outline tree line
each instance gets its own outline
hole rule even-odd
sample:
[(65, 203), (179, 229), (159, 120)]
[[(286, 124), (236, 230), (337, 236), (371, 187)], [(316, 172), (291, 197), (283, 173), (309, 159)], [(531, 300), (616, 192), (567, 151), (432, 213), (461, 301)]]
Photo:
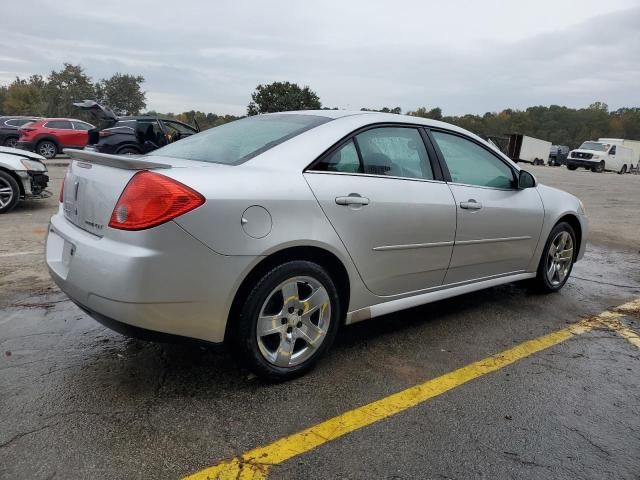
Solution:
[[(430, 108), (422, 107), (404, 113), (410, 115), (444, 121), (464, 128), (484, 137), (499, 137), (516, 132), (575, 148), (585, 140), (607, 137), (634, 139), (640, 140), (640, 107), (621, 108), (611, 111), (605, 103), (595, 102), (587, 107), (577, 109), (558, 105), (530, 107), (524, 110), (505, 109), (499, 112), (488, 112), (482, 115), (445, 116), (439, 107)], [(93, 81), (81, 66), (65, 63), (62, 69), (50, 72), (47, 76), (33, 75), (28, 78), (16, 78), (10, 85), (0, 86), (0, 114), (13, 115), (30, 115), (48, 117), (79, 117), (91, 121), (86, 113), (73, 106), (74, 101), (92, 99), (109, 106), (119, 115), (138, 115), (146, 109), (146, 93), (142, 88), (145, 78), (139, 75), (116, 73), (109, 78)], [(322, 105), (319, 95), (308, 87), (289, 82), (274, 82), (257, 86), (247, 107), (247, 115), (305, 109), (330, 109)], [(214, 127), (242, 117), (233, 115), (222, 115), (193, 110), (180, 113), (160, 113), (152, 110), (145, 113), (163, 118), (173, 118), (204, 129)], [(401, 107), (385, 107), (380, 109), (364, 108), (360, 110), (402, 114)]]

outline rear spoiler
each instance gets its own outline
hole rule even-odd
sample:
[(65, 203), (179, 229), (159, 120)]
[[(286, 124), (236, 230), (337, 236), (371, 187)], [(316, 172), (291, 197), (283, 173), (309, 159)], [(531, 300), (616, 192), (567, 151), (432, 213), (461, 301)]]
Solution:
[(113, 155), (83, 150), (71, 149), (64, 149), (63, 152), (73, 159), (89, 163), (129, 170), (137, 170), (166, 169), (171, 168), (171, 165), (148, 161), (139, 159), (141, 157), (128, 155)]

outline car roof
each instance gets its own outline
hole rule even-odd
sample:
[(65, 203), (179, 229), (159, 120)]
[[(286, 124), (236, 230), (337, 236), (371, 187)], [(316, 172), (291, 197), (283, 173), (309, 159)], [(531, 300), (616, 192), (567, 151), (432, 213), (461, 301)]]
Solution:
[(346, 117), (354, 117), (359, 116), (362, 120), (364, 124), (371, 123), (385, 122), (396, 123), (406, 123), (419, 124), (427, 126), (439, 127), (444, 127), (451, 130), (458, 129), (453, 125), (435, 120), (415, 116), (372, 111), (344, 110), (301, 110), (299, 111), (280, 112), (271, 114), (264, 114), (264, 115), (287, 114), (310, 115), (321, 116), (335, 120)]

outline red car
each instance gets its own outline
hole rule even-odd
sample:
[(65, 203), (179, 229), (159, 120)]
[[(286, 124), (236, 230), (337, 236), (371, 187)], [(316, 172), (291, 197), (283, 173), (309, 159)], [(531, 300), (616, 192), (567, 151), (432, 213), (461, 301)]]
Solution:
[(56, 154), (61, 153), (63, 148), (74, 148), (81, 149), (88, 144), (88, 130), (95, 128), (94, 126), (86, 122), (80, 120), (61, 118), (48, 118), (38, 120), (25, 124), (18, 130), (19, 138), (16, 147), (26, 150), (33, 151), (48, 159), (55, 157)]

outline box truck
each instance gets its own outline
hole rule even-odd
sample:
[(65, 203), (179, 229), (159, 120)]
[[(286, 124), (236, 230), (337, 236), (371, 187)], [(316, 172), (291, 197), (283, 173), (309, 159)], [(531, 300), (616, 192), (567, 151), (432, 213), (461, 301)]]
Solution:
[(601, 138), (597, 141), (601, 142), (613, 144), (618, 145), (629, 148), (633, 151), (632, 156), (631, 164), (626, 166), (628, 168), (624, 171), (635, 171), (637, 172), (640, 166), (640, 140), (633, 140), (610, 138)]
[(552, 143), (547, 141), (519, 134), (510, 134), (506, 153), (510, 158), (516, 162), (527, 162), (536, 165), (544, 165), (547, 161), (550, 154)]

